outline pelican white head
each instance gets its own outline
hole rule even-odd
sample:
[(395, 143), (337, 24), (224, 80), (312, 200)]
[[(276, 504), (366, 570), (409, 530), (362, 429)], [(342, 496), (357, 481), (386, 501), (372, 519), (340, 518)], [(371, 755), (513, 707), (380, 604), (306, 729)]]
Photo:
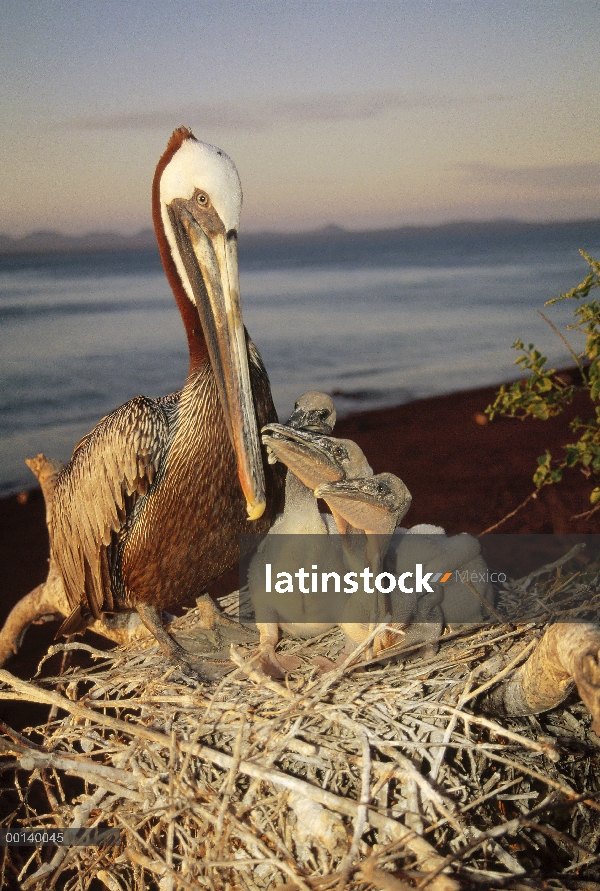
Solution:
[(164, 208), (177, 198), (190, 200), (198, 189), (206, 193), (227, 232), (238, 229), (242, 203), (242, 191), (238, 172), (232, 159), (222, 150), (209, 144), (198, 141), (191, 135), (183, 141), (166, 166), (160, 179), (160, 192), (161, 204)]

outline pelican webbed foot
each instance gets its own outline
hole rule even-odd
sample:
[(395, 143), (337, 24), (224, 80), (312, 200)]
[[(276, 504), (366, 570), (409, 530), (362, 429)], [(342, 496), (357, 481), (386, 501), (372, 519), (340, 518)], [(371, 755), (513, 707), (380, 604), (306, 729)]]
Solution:
[(333, 661), (326, 657), (322, 656), (315, 656), (312, 660), (311, 664), (317, 668), (319, 674), (323, 674), (328, 673), (340, 667), (345, 660), (346, 656), (344, 654), (335, 661)]
[(259, 655), (257, 666), (263, 673), (274, 679), (282, 679), (289, 673), (299, 668), (302, 664), (302, 660), (295, 656), (276, 653), (274, 645), (267, 643), (260, 647), (258, 651)]
[(176, 664), (186, 677), (205, 682), (206, 678), (201, 673), (190, 664), (189, 659), (190, 654), (180, 646), (166, 630), (163, 625), (158, 611), (153, 605), (141, 602), (135, 605), (141, 620), (155, 638), (163, 653)]
[(317, 668), (319, 674), (324, 674), (338, 669), (347, 661), (349, 656), (356, 651), (358, 643), (360, 643), (360, 638), (354, 639), (350, 636), (345, 627), (345, 640), (343, 649), (335, 660), (332, 660), (327, 657), (317, 655), (311, 660), (311, 664)]
[(299, 668), (302, 662), (298, 657), (275, 652), (275, 648), (279, 639), (279, 625), (275, 622), (257, 622), (257, 626), (260, 636), (260, 645), (255, 655), (258, 655), (257, 666), (264, 674), (276, 679), (283, 679), (286, 674)]

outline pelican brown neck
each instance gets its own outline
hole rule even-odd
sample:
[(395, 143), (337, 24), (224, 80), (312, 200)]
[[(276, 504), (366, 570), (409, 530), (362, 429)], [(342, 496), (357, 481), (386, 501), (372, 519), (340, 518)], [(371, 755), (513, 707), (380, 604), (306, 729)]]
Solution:
[(209, 359), (207, 343), (203, 332), (197, 307), (189, 299), (185, 291), (166, 235), (161, 211), (160, 188), (161, 178), (166, 167), (186, 139), (194, 138), (190, 130), (181, 126), (173, 133), (165, 151), (158, 163), (152, 185), (152, 214), (155, 233), (162, 264), (173, 293), (185, 328), (190, 358), (190, 374)]

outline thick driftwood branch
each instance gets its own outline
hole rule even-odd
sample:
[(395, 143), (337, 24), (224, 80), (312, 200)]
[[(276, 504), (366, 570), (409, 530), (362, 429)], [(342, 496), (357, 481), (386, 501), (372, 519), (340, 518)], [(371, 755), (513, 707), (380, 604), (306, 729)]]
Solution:
[(68, 613), (63, 601), (64, 591), (61, 581), (57, 576), (59, 584), (55, 586), (49, 576), (46, 582), (38, 586), (22, 598), (18, 602), (10, 612), (0, 633), (0, 666), (2, 666), (10, 656), (17, 653), (20, 647), (27, 629), (32, 623), (40, 624), (46, 621), (51, 621)]
[[(0, 668), (12, 655), (17, 653), (29, 626), (66, 617), (71, 611), (66, 596), (62, 580), (55, 568), (51, 564), (47, 580), (22, 598), (11, 610), (0, 632)], [(150, 637), (150, 633), (143, 624), (136, 612), (125, 612), (111, 617), (106, 617), (104, 621), (96, 620), (88, 625), (89, 630), (119, 645), (126, 645), (140, 639)]]
[(56, 479), (59, 473), (65, 466), (57, 459), (50, 459), (41, 452), (34, 458), (24, 460), (38, 480), (44, 497), (46, 509), (46, 521), (49, 532), (51, 532), (52, 516), (52, 502)]
[(594, 731), (600, 735), (600, 628), (594, 624), (565, 622), (552, 625), (548, 628), (532, 654), (509, 678), (497, 686), (479, 702), (484, 710), (497, 714), (514, 715), (537, 714), (556, 707), (567, 697), (575, 684), (582, 700), (592, 714)]

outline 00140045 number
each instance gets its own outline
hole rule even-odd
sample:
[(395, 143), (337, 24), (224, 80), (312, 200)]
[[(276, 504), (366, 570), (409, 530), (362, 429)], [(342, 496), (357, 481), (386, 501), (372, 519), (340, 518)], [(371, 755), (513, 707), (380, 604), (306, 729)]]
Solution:
[(119, 844), (121, 834), (119, 828), (106, 827), (57, 829), (46, 827), (26, 828), (0, 828), (0, 846), (113, 846)]

